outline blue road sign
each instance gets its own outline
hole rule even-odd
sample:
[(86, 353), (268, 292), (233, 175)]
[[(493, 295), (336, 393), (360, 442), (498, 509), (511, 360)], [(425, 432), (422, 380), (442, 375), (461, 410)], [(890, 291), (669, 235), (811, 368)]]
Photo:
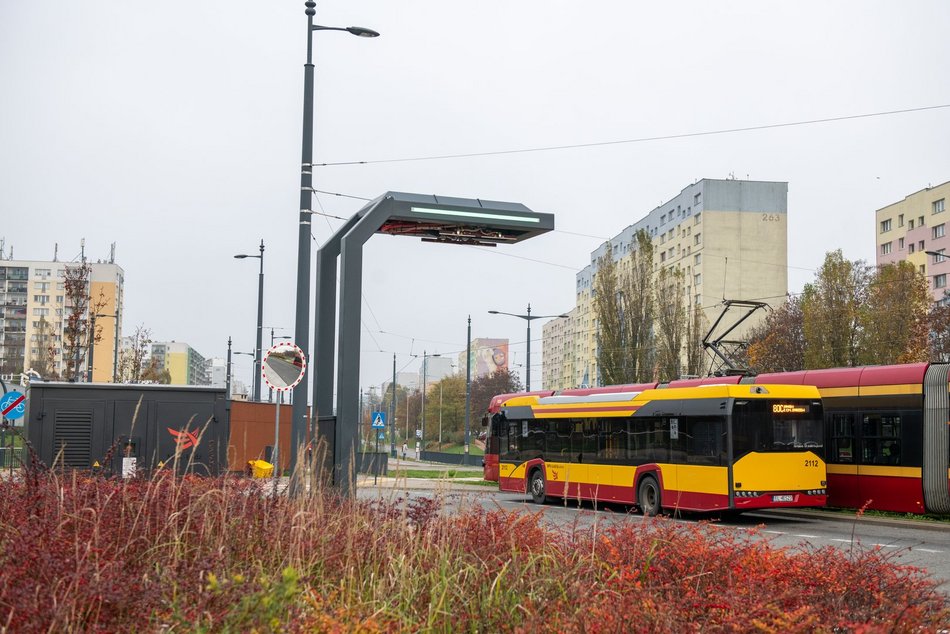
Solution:
[(19, 419), (25, 415), (26, 399), (22, 393), (16, 391), (12, 391), (5, 394), (0, 400), (0, 415), (10, 420)]
[(386, 412), (372, 412), (371, 416), (372, 424), (372, 429), (384, 429), (386, 425), (385, 424)]
[(383, 432), (378, 432), (378, 440), (385, 440), (385, 433)]

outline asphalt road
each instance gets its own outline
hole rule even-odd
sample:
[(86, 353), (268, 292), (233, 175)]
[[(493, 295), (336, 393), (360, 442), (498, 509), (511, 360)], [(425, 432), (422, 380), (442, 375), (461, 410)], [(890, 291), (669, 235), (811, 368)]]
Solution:
[[(768, 511), (747, 513), (738, 517), (709, 523), (709, 530), (739, 531), (751, 539), (765, 539), (780, 547), (800, 548), (833, 546), (848, 551), (865, 548), (879, 548), (888, 553), (897, 564), (917, 566), (942, 583), (941, 590), (950, 595), (950, 524), (853, 516), (811, 511)], [(389, 499), (402, 499), (426, 496), (443, 498), (447, 512), (457, 512), (474, 504), (487, 508), (532, 512), (542, 511), (546, 520), (555, 526), (591, 525), (604, 522), (643, 522), (643, 515), (623, 507), (595, 508), (590, 504), (569, 503), (534, 505), (526, 495), (500, 492), (493, 488), (443, 480), (423, 480), (382, 478), (375, 487), (371, 477), (360, 484), (358, 496), (364, 498), (381, 497)], [(688, 516), (674, 521), (697, 522), (707, 518), (700, 516)]]

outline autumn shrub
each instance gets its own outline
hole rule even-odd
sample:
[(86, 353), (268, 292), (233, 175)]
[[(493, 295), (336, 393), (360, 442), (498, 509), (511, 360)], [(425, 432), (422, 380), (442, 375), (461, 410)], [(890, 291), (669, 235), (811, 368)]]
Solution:
[(933, 631), (949, 624), (947, 600), (921, 571), (897, 565), (893, 555), (871, 549), (779, 549), (762, 540), (713, 525), (627, 517), (614, 522), (554, 528), (537, 512), (486, 510), (474, 505), (450, 512), (435, 498), (348, 500), (323, 491), (301, 498), (268, 495), (258, 481), (229, 477), (210, 479), (163, 474), (149, 479), (116, 480), (45, 472), (0, 486), (0, 632), (100, 631), (227, 631), (500, 632), (513, 631), (617, 632), (638, 631)]

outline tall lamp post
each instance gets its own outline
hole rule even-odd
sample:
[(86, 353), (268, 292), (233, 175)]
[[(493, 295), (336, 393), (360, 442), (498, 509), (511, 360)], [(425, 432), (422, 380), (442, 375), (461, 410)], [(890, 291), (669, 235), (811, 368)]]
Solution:
[(531, 321), (535, 319), (550, 318), (557, 318), (568, 317), (564, 314), (554, 315), (531, 315), (531, 307), (529, 302), (527, 309), (527, 314), (516, 314), (500, 311), (490, 310), (488, 314), (498, 314), (511, 316), (527, 320), (527, 325), (526, 380), (525, 387), (526, 391), (530, 391), (531, 373)]
[(262, 345), (262, 329), (264, 276), (263, 272), (264, 252), (265, 248), (263, 238), (259, 246), (260, 251), (260, 255), (238, 254), (233, 257), (237, 259), (254, 258), (260, 258), (260, 264), (258, 302), (257, 323), (255, 357), (255, 373), (253, 387), (253, 401), (261, 401), (261, 367)]
[[(379, 33), (370, 29), (352, 26), (343, 28), (322, 26), (313, 24), (316, 2), (307, 0), (305, 12), (308, 20), (307, 33), (307, 48), (304, 84), (302, 155), (300, 189), (296, 308), (294, 339), (297, 346), (309, 355), (311, 242), (311, 209), (313, 189), (312, 181), (314, 66), (312, 62), (312, 35), (314, 31), (344, 31), (360, 37), (378, 37)], [(293, 400), (291, 434), (291, 458), (292, 464), (299, 450), (306, 442), (308, 423), (305, 419), (308, 400), (308, 380), (301, 380), (293, 391)], [(296, 483), (291, 481), (291, 492), (295, 493)], [(315, 412), (316, 416), (333, 412)]]
[[(256, 358), (255, 353), (251, 352), (234, 351), (230, 354), (237, 355), (241, 355), (250, 356)], [(230, 374), (230, 370), (229, 371), (229, 375), (228, 382), (230, 385), (231, 381)], [(230, 337), (229, 339), (229, 344), (230, 342)], [(229, 397), (230, 399), (230, 394)]]
[[(420, 459), (421, 457), (421, 451), (424, 451), (425, 447), (425, 413), (426, 415), (425, 405), (427, 385), (427, 359), (433, 357), (441, 357), (441, 354), (434, 354), (430, 355), (424, 350), (422, 357), (423, 361), (422, 366), (423, 374), (421, 403), (422, 407), (421, 416), (421, 430)], [(419, 355), (410, 355), (418, 359)]]

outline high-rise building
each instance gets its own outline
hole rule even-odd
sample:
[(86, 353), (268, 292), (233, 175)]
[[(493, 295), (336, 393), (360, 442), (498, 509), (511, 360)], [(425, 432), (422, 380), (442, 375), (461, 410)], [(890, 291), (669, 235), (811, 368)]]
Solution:
[[(71, 262), (4, 259), (0, 256), (0, 375), (11, 377), (31, 368), (48, 378), (52, 376), (71, 379), (78, 372), (79, 380), (86, 381), (89, 373), (88, 347), (82, 345), (70, 359), (64, 358), (64, 337), (73, 305), (66, 288), (66, 269), (82, 267), (82, 262)], [(120, 339), (123, 310), (124, 271), (113, 262), (87, 262), (89, 268), (85, 283), (85, 290), (88, 303), (77, 315), (79, 322), (86, 331), (81, 340), (86, 341), (92, 328), (92, 315), (98, 315), (95, 321), (96, 335), (93, 350), (92, 380), (98, 382), (112, 382), (117, 359), (116, 342)]]
[(947, 301), (948, 279), (950, 272), (950, 239), (947, 235), (948, 217), (947, 202), (950, 197), (950, 181), (933, 187), (928, 187), (907, 196), (902, 200), (886, 206), (876, 211), (875, 217), (876, 229), (876, 265), (881, 265), (905, 260), (911, 263), (927, 278), (934, 301)]
[[(775, 306), (785, 301), (787, 290), (787, 182), (702, 179), (682, 190), (677, 196), (655, 208), (609, 241), (611, 254), (615, 261), (629, 261), (637, 250), (637, 233), (643, 229), (652, 240), (654, 278), (663, 269), (679, 271), (682, 276), (682, 303), (689, 316), (696, 307), (703, 312), (707, 325), (713, 323), (724, 299), (761, 301)], [(569, 317), (552, 320), (543, 326), (543, 388), (548, 389), (601, 385), (597, 364), (597, 320), (593, 306), (593, 290), (599, 262), (607, 253), (608, 244), (604, 243), (591, 254), (591, 263), (576, 275), (576, 304)], [(740, 337), (763, 318), (764, 314), (756, 314), (731, 334)]]
[(184, 385), (208, 385), (210, 381), (207, 360), (189, 345), (183, 342), (169, 341), (171, 342), (152, 342), (151, 347), (151, 357), (159, 371), (168, 371), (171, 384)]

